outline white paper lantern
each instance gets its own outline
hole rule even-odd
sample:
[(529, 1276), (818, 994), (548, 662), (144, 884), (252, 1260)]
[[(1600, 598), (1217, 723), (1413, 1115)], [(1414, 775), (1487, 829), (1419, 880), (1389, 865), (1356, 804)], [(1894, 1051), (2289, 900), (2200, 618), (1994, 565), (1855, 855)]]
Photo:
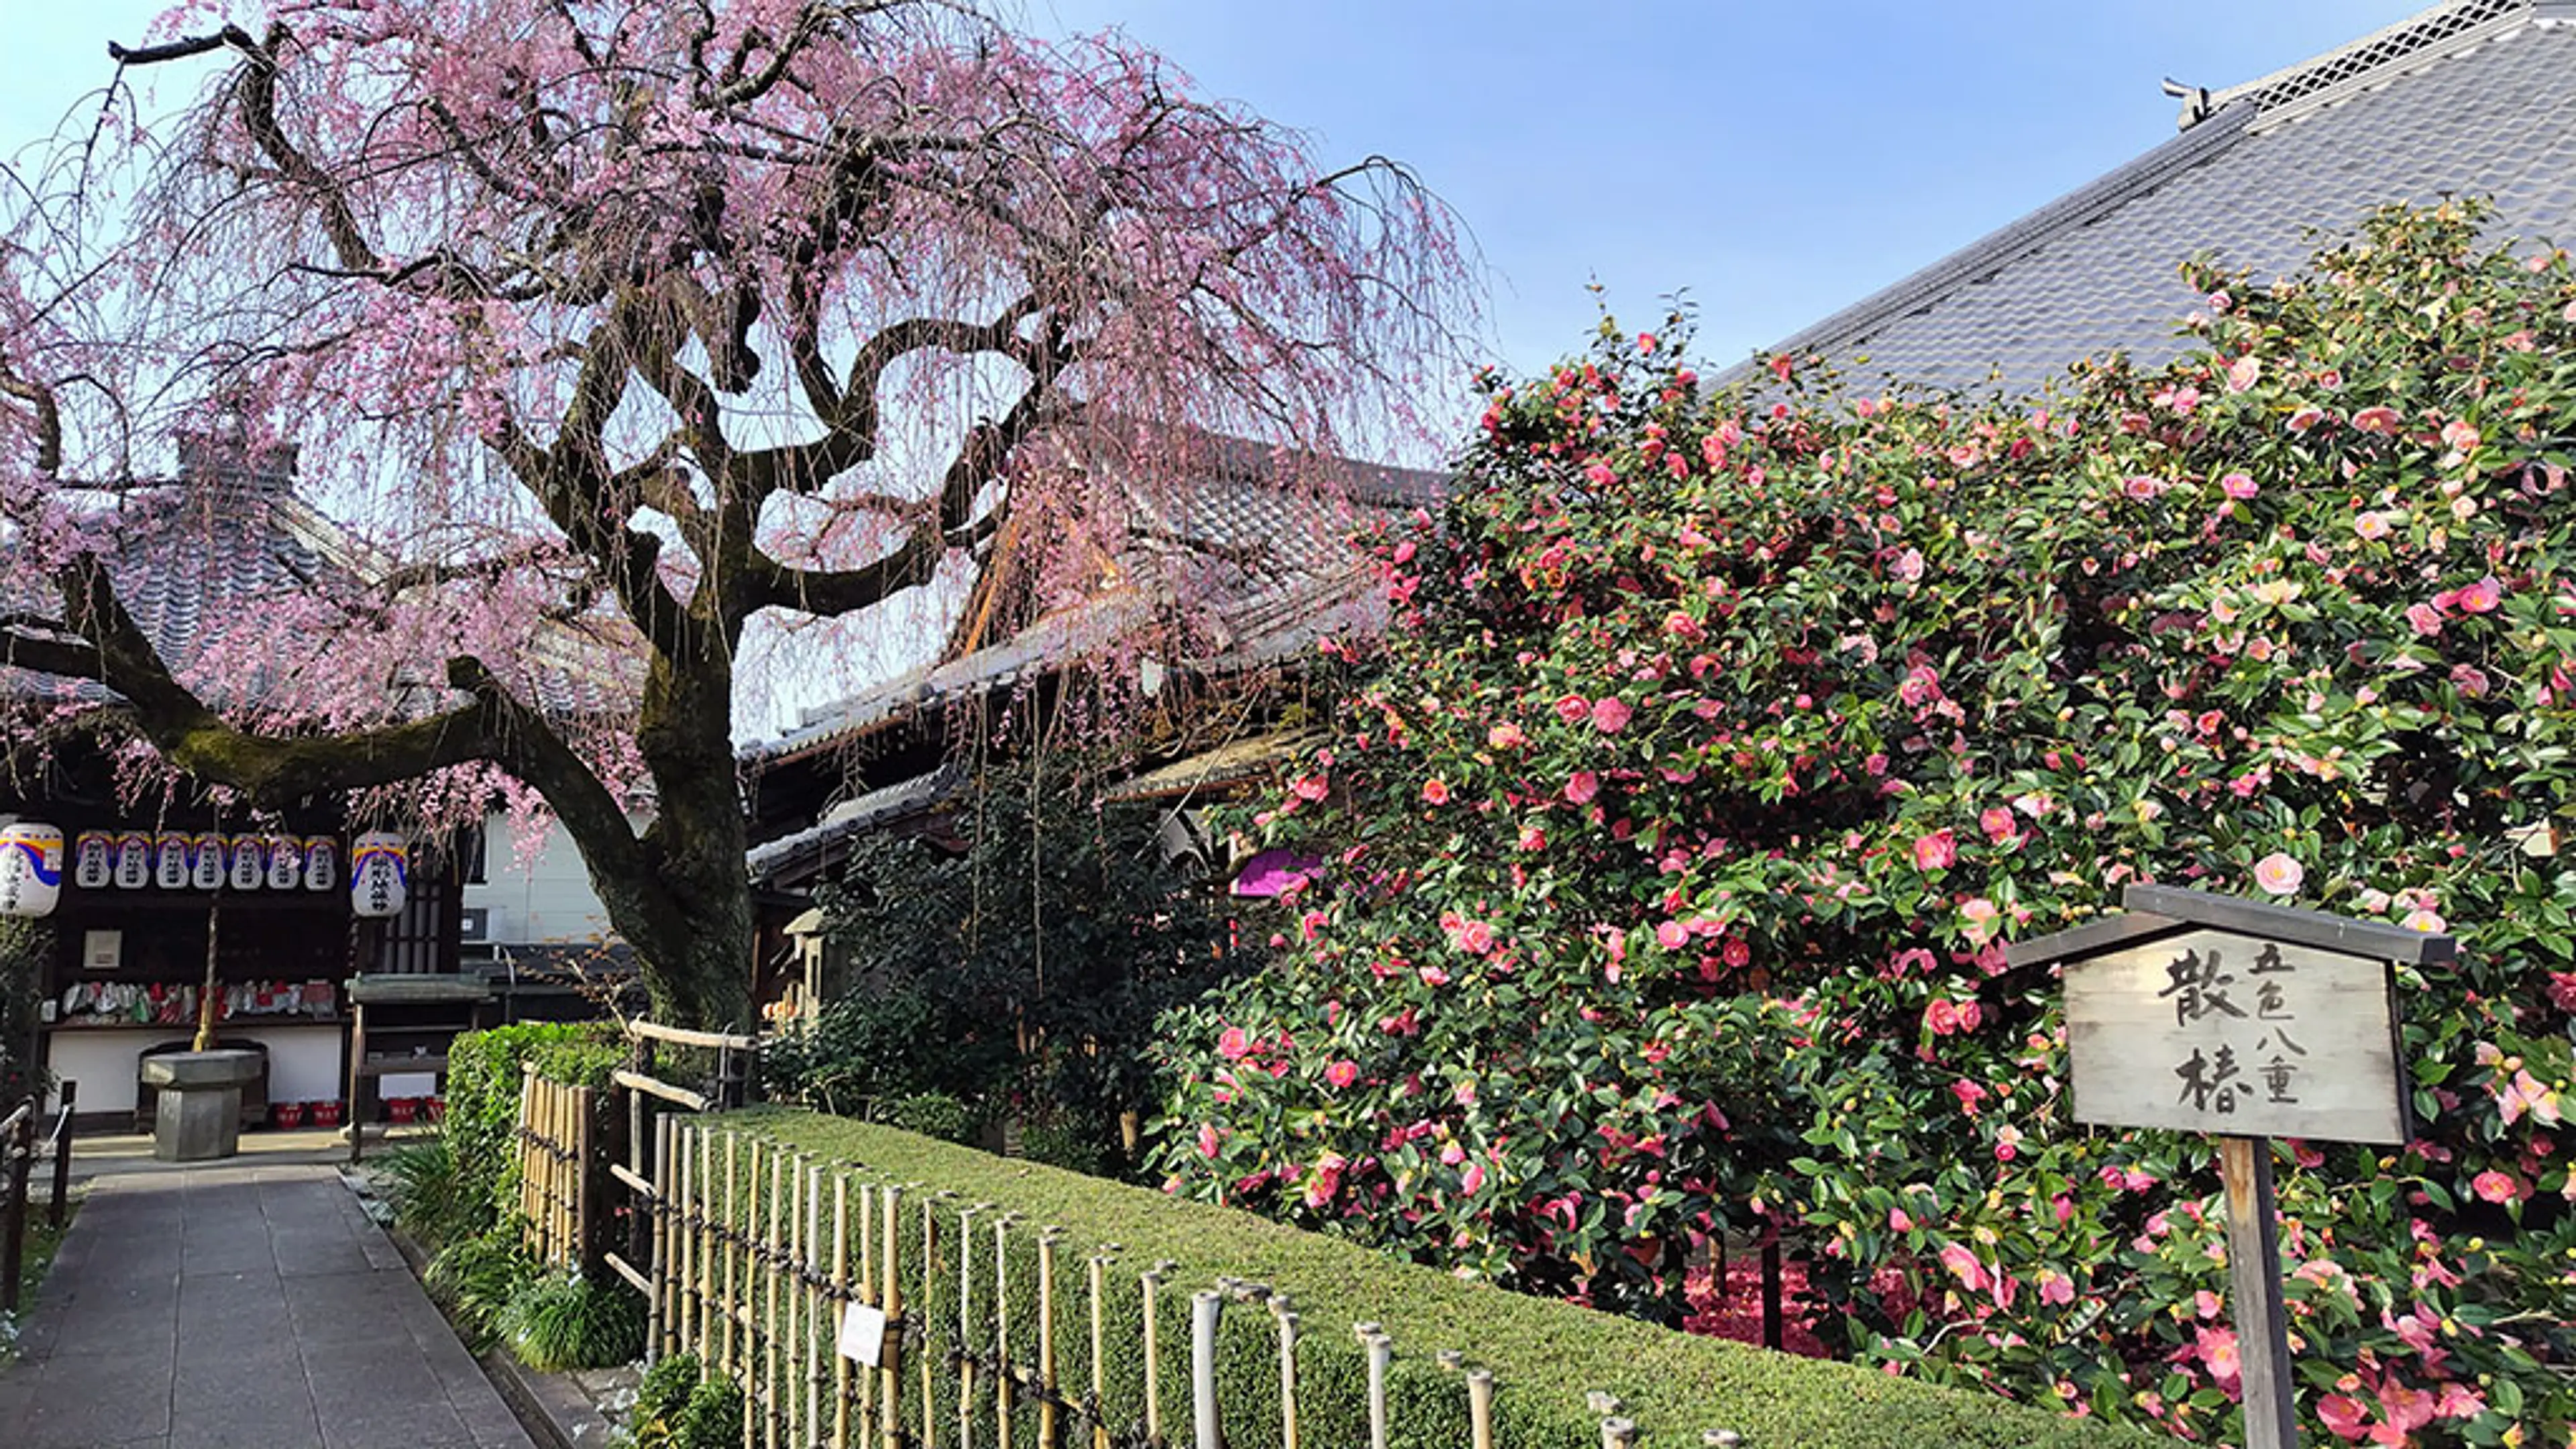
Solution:
[(266, 876), (266, 852), (263, 838), (256, 835), (236, 835), (228, 838), (228, 886), (235, 891), (254, 891), (260, 888)]
[(227, 875), (224, 837), (220, 833), (206, 832), (191, 837), (191, 884), (194, 890), (212, 892), (222, 888)]
[(267, 887), (273, 890), (293, 890), (299, 888), (303, 867), (303, 853), (301, 841), (295, 836), (274, 836), (267, 839)]
[(151, 882), (151, 836), (142, 832), (123, 832), (118, 835), (113, 880), (118, 889), (132, 890), (145, 888)]
[(52, 913), (59, 899), (66, 854), (64, 833), (57, 827), (37, 822), (21, 821), (0, 827), (0, 915), (38, 917)]
[(333, 836), (317, 835), (304, 839), (304, 883), (306, 890), (327, 891), (337, 887), (337, 842)]
[(75, 877), (78, 887), (87, 890), (105, 889), (112, 882), (115, 844), (112, 832), (86, 831), (79, 835), (75, 849)]
[(380, 832), (359, 834), (353, 846), (350, 871), (352, 908), (357, 916), (376, 918), (392, 917), (401, 913), (407, 900), (408, 848), (403, 836)]
[(155, 886), (165, 890), (181, 890), (188, 887), (191, 877), (192, 837), (185, 833), (160, 833), (154, 839)]

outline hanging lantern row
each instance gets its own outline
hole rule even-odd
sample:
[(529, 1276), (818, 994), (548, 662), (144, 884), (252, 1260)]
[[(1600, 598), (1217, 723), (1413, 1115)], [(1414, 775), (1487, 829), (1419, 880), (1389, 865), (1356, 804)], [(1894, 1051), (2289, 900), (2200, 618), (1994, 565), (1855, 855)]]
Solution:
[[(82, 889), (327, 892), (339, 886), (338, 841), (331, 836), (122, 831), (82, 832), (70, 852), (73, 883)], [(58, 905), (65, 872), (66, 841), (58, 826), (20, 820), (0, 827), (0, 916), (44, 916)], [(353, 912), (363, 917), (399, 915), (407, 900), (408, 846), (402, 835), (374, 831), (356, 837), (349, 880)]]

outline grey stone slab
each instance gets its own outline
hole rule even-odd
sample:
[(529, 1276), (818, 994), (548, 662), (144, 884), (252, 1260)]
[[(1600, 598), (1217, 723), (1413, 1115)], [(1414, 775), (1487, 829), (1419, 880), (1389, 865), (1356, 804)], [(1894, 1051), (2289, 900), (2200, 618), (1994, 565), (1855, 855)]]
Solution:
[(19, 1427), (24, 1430), (23, 1449), (60, 1449), (166, 1435), (170, 1427), (171, 1362), (165, 1355), (105, 1354), (56, 1355), (37, 1370), (33, 1400)]
[(472, 1446), (474, 1437), (450, 1405), (442, 1401), (430, 1406), (386, 1406), (363, 1402), (321, 1403), (320, 1419), (325, 1449), (419, 1449), (425, 1445), (448, 1444)]

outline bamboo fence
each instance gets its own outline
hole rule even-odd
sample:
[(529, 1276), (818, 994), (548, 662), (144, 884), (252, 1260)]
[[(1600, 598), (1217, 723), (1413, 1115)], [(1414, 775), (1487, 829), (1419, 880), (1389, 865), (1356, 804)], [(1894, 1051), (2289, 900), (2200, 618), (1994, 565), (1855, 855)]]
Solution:
[(532, 1063), (523, 1073), (516, 1145), (520, 1175), (519, 1211), (524, 1224), (524, 1242), (543, 1265), (587, 1271), (595, 1266), (589, 1256), (598, 1239), (596, 1229), (597, 1196), (592, 1166), (599, 1161), (594, 1088), (563, 1085), (541, 1077)]
[[(891, 1182), (718, 1122), (666, 1116), (658, 1120), (652, 1353), (688, 1353), (745, 1390), (745, 1446), (764, 1449), (1111, 1449), (1113, 1443), (1308, 1446), (1299, 1394), (1318, 1364), (1293, 1303), (1261, 1285), (1227, 1278), (1194, 1292), (1167, 1281), (1173, 1264), (1123, 1265), (1116, 1243), (1075, 1251), (1061, 1230), (918, 1184)], [(1365, 1371), (1369, 1449), (1389, 1445), (1391, 1340), (1375, 1323), (1353, 1325)], [(1463, 1411), (1468, 1449), (1494, 1449), (1496, 1385), (1492, 1373), (1441, 1353)], [(843, 1318), (853, 1307), (886, 1315), (876, 1362), (853, 1361), (837, 1348)], [(1604, 1449), (1624, 1449), (1635, 1433), (1613, 1408), (1601, 1422)], [(1229, 1305), (1253, 1321), (1219, 1324)]]

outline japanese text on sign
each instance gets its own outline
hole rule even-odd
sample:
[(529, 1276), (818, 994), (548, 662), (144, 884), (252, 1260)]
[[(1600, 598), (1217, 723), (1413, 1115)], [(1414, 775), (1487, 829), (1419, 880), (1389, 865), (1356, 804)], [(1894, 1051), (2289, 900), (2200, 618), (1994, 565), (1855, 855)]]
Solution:
[(2210, 1132), (2372, 1142), (2405, 1141), (2404, 1081), (2395, 1049), (2387, 965), (2380, 961), (2202, 928), (2071, 964), (2066, 969), (2066, 1002), (2077, 1121)]

